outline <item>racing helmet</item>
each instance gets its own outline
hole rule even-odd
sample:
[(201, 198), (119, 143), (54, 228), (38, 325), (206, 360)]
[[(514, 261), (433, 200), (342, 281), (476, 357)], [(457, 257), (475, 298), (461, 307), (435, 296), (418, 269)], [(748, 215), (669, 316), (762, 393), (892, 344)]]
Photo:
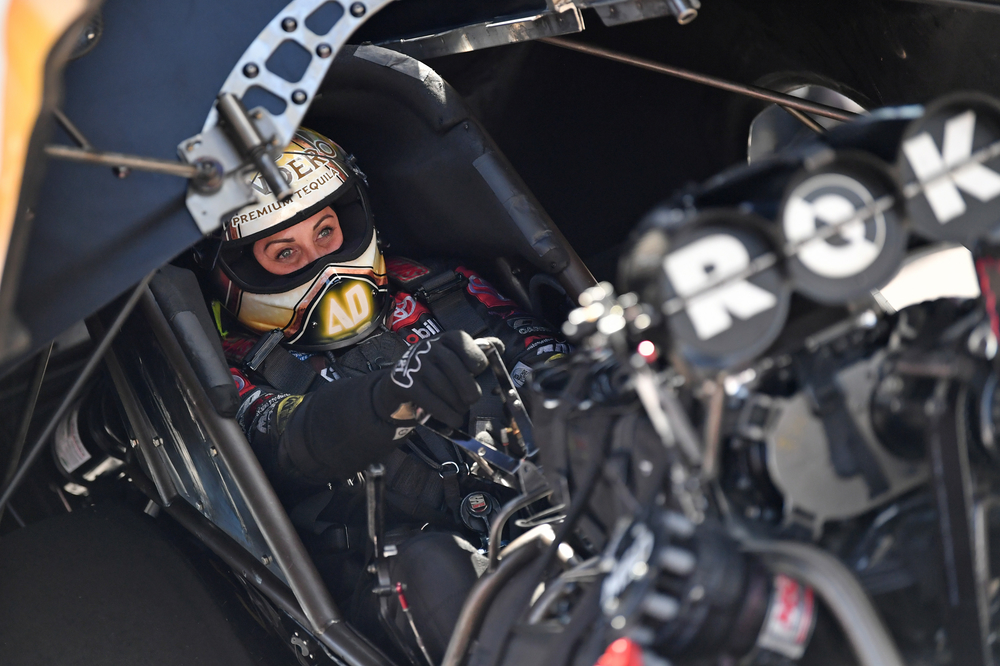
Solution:
[[(286, 346), (303, 351), (324, 351), (355, 344), (377, 329), (382, 322), (392, 301), (388, 296), (385, 264), (377, 240), (364, 175), (340, 146), (314, 131), (299, 128), (276, 162), (285, 180), (291, 185), (294, 194), (285, 201), (278, 201), (260, 174), (254, 173), (249, 183), (258, 195), (258, 201), (237, 211), (225, 223), (221, 248), (213, 275), (220, 303), (246, 327), (260, 333), (281, 329)], [(339, 248), (284, 276), (271, 273), (260, 264), (253, 252), (254, 243), (307, 219), (329, 206), (336, 212), (344, 238)]]

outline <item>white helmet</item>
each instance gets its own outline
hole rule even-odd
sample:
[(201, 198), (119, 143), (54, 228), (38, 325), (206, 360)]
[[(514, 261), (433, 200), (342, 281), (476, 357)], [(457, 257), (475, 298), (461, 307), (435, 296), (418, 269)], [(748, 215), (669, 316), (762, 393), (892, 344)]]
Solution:
[[(226, 223), (222, 248), (214, 275), (222, 305), (247, 327), (260, 333), (281, 329), (289, 346), (303, 350), (328, 350), (356, 343), (375, 330), (384, 319), (389, 303), (385, 265), (377, 240), (363, 175), (339, 146), (316, 132), (300, 128), (276, 162), (294, 194), (283, 203), (277, 200), (258, 172), (249, 182), (259, 195), (259, 201), (236, 212)], [(307, 219), (328, 206), (337, 213), (344, 240), (336, 250), (285, 276), (267, 272), (254, 256), (253, 243)]]

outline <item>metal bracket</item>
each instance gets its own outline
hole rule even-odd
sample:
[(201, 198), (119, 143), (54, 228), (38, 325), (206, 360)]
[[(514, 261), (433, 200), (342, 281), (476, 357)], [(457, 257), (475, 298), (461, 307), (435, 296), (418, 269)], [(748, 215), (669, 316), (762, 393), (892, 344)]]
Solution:
[[(220, 226), (225, 216), (258, 199), (249, 183), (254, 164), (245, 159), (219, 123), (209, 129), (183, 142), (178, 148), (178, 154), (186, 161), (193, 164), (207, 162), (215, 163), (223, 175), (219, 189), (213, 193), (207, 193), (190, 186), (186, 198), (186, 204), (200, 231), (206, 235)], [(276, 137), (278, 133), (268, 112), (257, 107), (248, 114), (264, 137)]]
[(603, 23), (608, 26), (612, 26), (666, 16), (674, 16), (679, 24), (686, 25), (696, 18), (701, 5), (699, 0), (597, 0), (583, 3), (596, 10)]
[(554, 0), (546, 10), (536, 14), (472, 24), (434, 34), (382, 43), (378, 45), (422, 60), (451, 54), (467, 52), (542, 38), (581, 32), (586, 27), (579, 7), (584, 3), (561, 0)]
[[(285, 103), (281, 113), (271, 113), (260, 107), (249, 113), (261, 136), (269, 138), (273, 150), (288, 145), (317, 92), (334, 57), (360, 25), (393, 0), (373, 0), (351, 2), (315, 0), (293, 0), (268, 23), (239, 59), (222, 86), (220, 95), (228, 93), (240, 100), (253, 88), (258, 88)], [(219, 126), (219, 112), (214, 104), (209, 112), (201, 133), (182, 142), (178, 149), (182, 159), (190, 163), (207, 162), (220, 164), (224, 175), (222, 185), (215, 194), (207, 194), (188, 188), (187, 206), (201, 231), (206, 234), (220, 227), (225, 215), (258, 200), (246, 181), (252, 166), (243, 159), (241, 153)], [(267, 69), (269, 60), (285, 42), (293, 42), (310, 54), (310, 60), (299, 80), (291, 82)], [(330, 11), (340, 12), (333, 24), (326, 32), (320, 35), (309, 28), (314, 13), (321, 8)]]

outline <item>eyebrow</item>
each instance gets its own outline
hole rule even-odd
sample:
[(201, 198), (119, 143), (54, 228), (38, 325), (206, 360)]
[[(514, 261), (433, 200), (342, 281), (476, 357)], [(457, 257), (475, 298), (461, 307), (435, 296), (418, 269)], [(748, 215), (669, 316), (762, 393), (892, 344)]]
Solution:
[(274, 244), (279, 243), (290, 243), (295, 241), (291, 238), (284, 238), (282, 239), (275, 239), (267, 242), (264, 247), (264, 250), (266, 250)]
[(321, 218), (314, 224), (313, 228), (314, 232), (318, 227), (321, 224), (328, 219), (333, 218), (334, 218), (334, 215), (330, 214), (326, 214)]

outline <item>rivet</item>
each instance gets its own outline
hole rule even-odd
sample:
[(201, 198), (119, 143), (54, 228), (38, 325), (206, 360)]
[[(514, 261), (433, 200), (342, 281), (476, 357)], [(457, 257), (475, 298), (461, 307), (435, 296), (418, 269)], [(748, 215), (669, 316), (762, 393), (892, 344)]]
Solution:
[(325, 43), (320, 43), (316, 48), (316, 53), (319, 57), (324, 58), (329, 57), (332, 53), (332, 49), (330, 45)]
[(282, 20), (281, 25), (282, 29), (287, 32), (293, 32), (297, 27), (297, 22), (293, 17), (288, 17)]
[(307, 99), (307, 94), (302, 90), (297, 90), (292, 93), (292, 101), (297, 104), (303, 104)]
[(255, 78), (259, 73), (259, 69), (257, 65), (253, 63), (247, 63), (242, 70), (244, 75), (248, 78)]
[(358, 18), (363, 17), (366, 12), (366, 8), (364, 4), (360, 2), (354, 2), (350, 8), (350, 12), (354, 17)]

